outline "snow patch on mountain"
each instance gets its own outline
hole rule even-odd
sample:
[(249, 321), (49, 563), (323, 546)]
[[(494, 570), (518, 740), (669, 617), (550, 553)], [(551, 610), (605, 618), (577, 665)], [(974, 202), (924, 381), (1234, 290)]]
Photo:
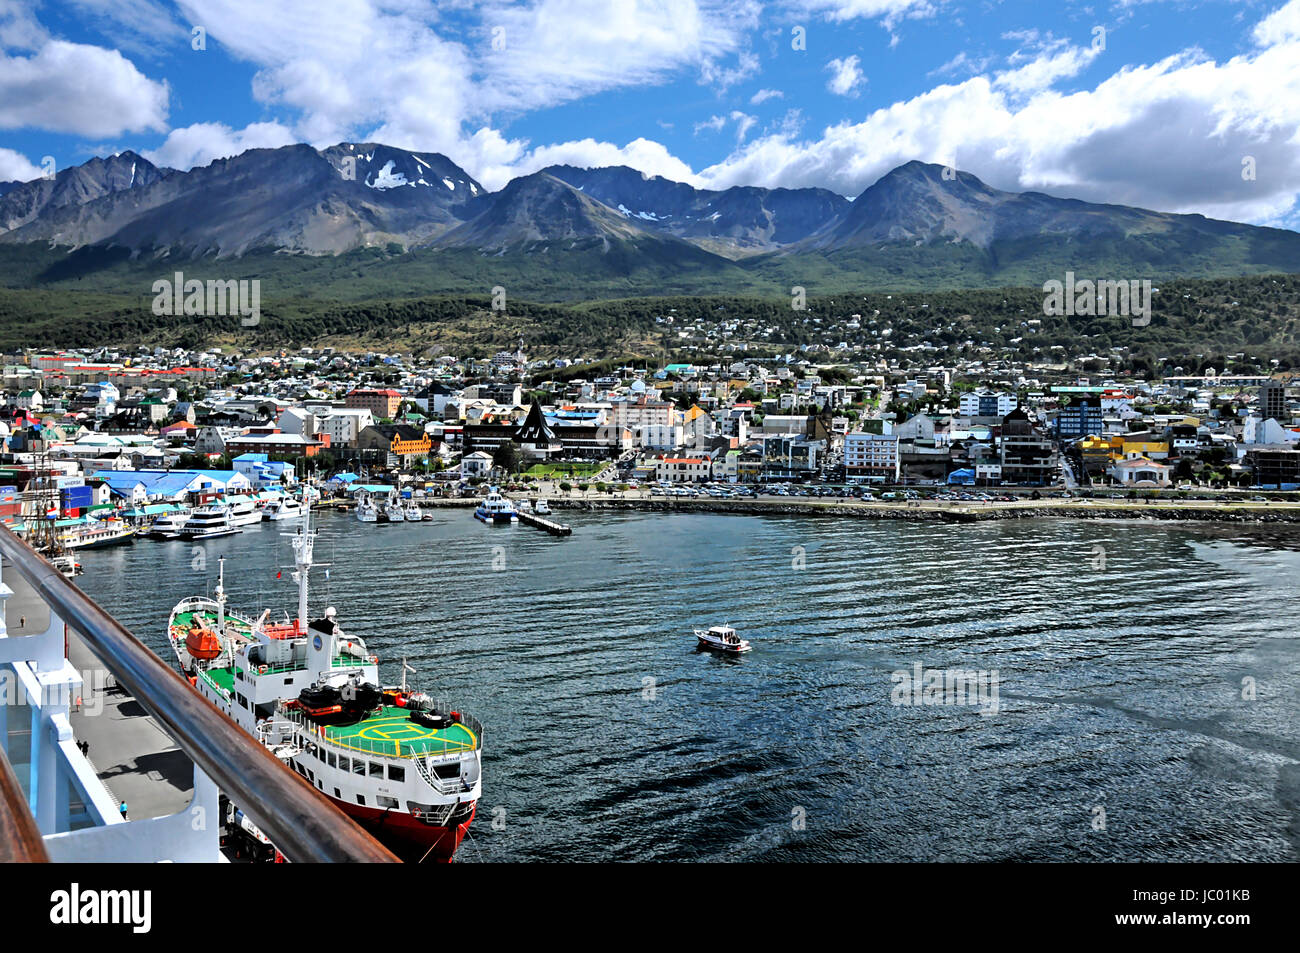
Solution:
[(395, 160), (389, 160), (378, 172), (374, 182), (367, 180), (366, 185), (377, 190), (384, 190), (405, 185), (411, 185), (415, 183), (409, 183), (403, 172), (394, 172)]

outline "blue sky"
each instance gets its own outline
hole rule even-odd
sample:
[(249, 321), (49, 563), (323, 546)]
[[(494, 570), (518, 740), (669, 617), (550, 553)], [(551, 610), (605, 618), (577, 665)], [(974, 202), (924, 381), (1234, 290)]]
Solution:
[[(0, 180), (32, 178), (48, 155), (59, 168), (130, 147), (159, 163), (185, 169), (250, 147), (369, 139), (447, 155), (490, 188), (549, 164), (624, 165), (702, 186), (825, 186), (852, 197), (893, 166), (914, 158), (954, 165), (1002, 187), (1295, 227), (1300, 219), (1300, 0), (1121, 0), (1109, 3), (1037, 3), (1018, 0), (738, 0), (537, 0), (472, 4), (450, 0), (62, 0), (58, 3), (0, 0)], [(202, 27), (205, 50), (192, 49), (194, 27)]]

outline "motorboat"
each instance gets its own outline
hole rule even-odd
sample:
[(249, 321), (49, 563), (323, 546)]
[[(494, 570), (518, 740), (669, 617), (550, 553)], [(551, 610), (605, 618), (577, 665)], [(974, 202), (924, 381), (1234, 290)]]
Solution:
[(405, 511), (401, 501), (397, 498), (395, 494), (390, 494), (381, 507), (381, 515), (386, 518), (388, 522), (404, 522), (406, 518)]
[(495, 524), (508, 524), (517, 522), (518, 517), (512, 501), (502, 495), (496, 488), (492, 487), (476, 509), (474, 515), (478, 519), (486, 523)]
[(740, 638), (734, 628), (725, 626), (713, 626), (706, 630), (693, 630), (700, 648), (705, 648), (727, 654), (738, 654), (749, 651), (752, 647), (749, 642)]
[(236, 527), (258, 523), (263, 520), (263, 513), (258, 507), (258, 501), (255, 497), (247, 495), (234, 495), (224, 498), (231, 526)]
[(142, 534), (146, 538), (156, 540), (163, 540), (179, 538), (186, 523), (192, 514), (190, 510), (182, 510), (182, 511), (161, 515), (150, 524), (148, 530)]
[(356, 517), (359, 521), (367, 523), (377, 523), (379, 518), (378, 509), (372, 497), (368, 495), (363, 495), (358, 498), (356, 513)]
[(181, 538), (189, 540), (221, 537), (242, 532), (231, 520), (228, 506), (217, 502), (199, 507), (193, 511), (181, 531)]
[(303, 512), (303, 505), (296, 499), (288, 495), (268, 505), (264, 512), (265, 519), (269, 521), (279, 521), (297, 519), (301, 517)]
[(538, 499), (533, 505), (533, 512), (537, 515), (545, 516), (546, 515), (550, 515), (551, 511), (547, 502), (545, 499)]

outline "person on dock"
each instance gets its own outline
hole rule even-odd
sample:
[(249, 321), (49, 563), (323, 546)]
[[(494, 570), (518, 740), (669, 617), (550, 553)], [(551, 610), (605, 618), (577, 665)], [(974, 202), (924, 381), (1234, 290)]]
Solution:
[(128, 807), (126, 802), (122, 800), (119, 810), (123, 821), (128, 821)]

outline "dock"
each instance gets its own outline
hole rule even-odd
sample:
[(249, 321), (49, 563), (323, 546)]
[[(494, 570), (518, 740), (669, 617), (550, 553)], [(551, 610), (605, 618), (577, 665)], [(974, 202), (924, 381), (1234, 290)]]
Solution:
[(517, 512), (517, 517), (520, 522), (542, 530), (556, 536), (568, 536), (572, 534), (572, 527), (557, 523), (531, 512)]

